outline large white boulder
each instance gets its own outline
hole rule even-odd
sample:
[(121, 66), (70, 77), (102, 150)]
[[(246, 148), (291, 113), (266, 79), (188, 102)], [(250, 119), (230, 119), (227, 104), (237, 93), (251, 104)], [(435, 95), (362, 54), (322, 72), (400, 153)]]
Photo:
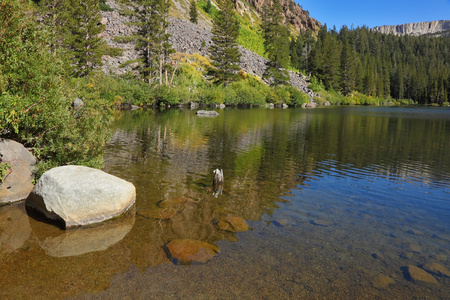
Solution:
[(66, 228), (71, 227), (101, 222), (113, 218), (122, 214), (135, 203), (136, 194), (134, 185), (131, 183), (102, 171), (82, 166), (62, 166), (50, 170), (44, 173), (38, 181), (29, 197), (27, 198), (26, 205), (41, 214)]

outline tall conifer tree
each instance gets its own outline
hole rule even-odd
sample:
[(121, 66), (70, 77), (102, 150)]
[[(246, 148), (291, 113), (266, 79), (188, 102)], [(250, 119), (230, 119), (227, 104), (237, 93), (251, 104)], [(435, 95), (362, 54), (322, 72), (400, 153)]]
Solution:
[(197, 9), (196, 2), (195, 0), (191, 0), (190, 5), (189, 16), (190, 14), (190, 22), (195, 23), (193, 24), (198, 24), (198, 13)]
[(262, 26), (264, 41), (265, 52), (269, 60), (267, 66), (264, 77), (272, 81), (272, 85), (278, 85), (287, 83), (289, 78), (288, 73), (286, 69), (289, 64), (289, 32), (283, 23), (283, 12), (280, 0), (273, 0), (272, 2), (268, 1), (265, 2), (262, 18)]
[(343, 94), (347, 96), (355, 89), (355, 56), (347, 40), (343, 45), (341, 52), (340, 59), (340, 87)]
[(73, 73), (77, 76), (86, 76), (95, 68), (101, 66), (102, 62), (101, 58), (107, 48), (104, 40), (98, 36), (104, 29), (104, 25), (100, 24), (101, 18), (101, 14), (99, 6), (99, 0), (68, 0), (69, 7), (68, 11), (70, 15), (67, 21), (64, 43), (69, 50), (68, 54), (72, 63)]
[(38, 3), (39, 5), (39, 12), (42, 17), (42, 22), (46, 27), (46, 29), (50, 32), (49, 39), (48, 39), (51, 52), (53, 53), (59, 48), (63, 46), (65, 26), (66, 26), (71, 15), (69, 10), (70, 6), (67, 0), (42, 0)]
[(167, 28), (169, 24), (168, 15), (170, 4), (170, 0), (125, 0), (122, 12), (122, 14), (132, 17), (133, 21), (127, 24), (137, 28), (136, 35), (129, 37), (123, 37), (121, 41), (134, 41), (136, 49), (140, 52), (140, 58), (128, 61), (126, 64), (135, 64), (135, 68), (143, 75), (144, 80), (151, 84), (156, 80), (160, 86), (164, 83), (168, 85), (167, 75), (168, 71), (172, 68), (170, 55), (174, 53), (175, 51), (169, 41), (170, 34), (167, 33)]
[(234, 13), (234, 6), (231, 0), (220, 0), (219, 3), (220, 10), (217, 16), (213, 21), (212, 35), (212, 44), (209, 49), (210, 56), (212, 60), (212, 64), (214, 68), (210, 70), (216, 81), (223, 83), (226, 85), (235, 79), (240, 68), (240, 59), (241, 55), (239, 51), (237, 41), (239, 34), (239, 24)]

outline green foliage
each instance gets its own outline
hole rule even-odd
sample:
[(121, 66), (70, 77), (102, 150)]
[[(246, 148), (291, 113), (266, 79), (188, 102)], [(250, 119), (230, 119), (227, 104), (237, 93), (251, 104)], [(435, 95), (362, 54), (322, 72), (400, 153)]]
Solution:
[(205, 10), (206, 13), (211, 14), (212, 10), (212, 5), (211, 0), (208, 0), (206, 5)]
[(231, 0), (220, 0), (219, 4), (221, 9), (216, 17), (213, 21), (212, 36), (211, 40), (213, 44), (210, 46), (209, 51), (212, 62), (213, 68), (210, 69), (210, 73), (214, 78), (216, 82), (227, 84), (237, 79), (237, 73), (240, 68), (240, 59), (241, 55), (239, 51), (237, 42), (239, 25), (234, 13), (234, 6)]
[(280, 0), (275, 0), (271, 2), (267, 1), (266, 2), (263, 9), (264, 12), (262, 16), (262, 26), (265, 52), (269, 61), (268, 62), (264, 77), (270, 80), (272, 85), (276, 86), (279, 85), (286, 84), (289, 79), (287, 71), (287, 67), (289, 66), (289, 32), (282, 22), (283, 20), (283, 13)]
[(291, 86), (285, 86), (284, 88), (289, 94), (289, 98), (286, 98), (285, 101), (286, 104), (292, 106), (301, 106), (301, 105), (309, 102), (309, 99), (307, 95), (296, 88)]
[(290, 99), (290, 93), (282, 87), (275, 87), (271, 89), (270, 89), (267, 95), (266, 100), (267, 103), (278, 104), (285, 103), (286, 100)]
[(164, 76), (172, 70), (172, 55), (175, 51), (169, 41), (170, 34), (167, 33), (167, 28), (169, 24), (168, 15), (170, 4), (170, 0), (142, 0), (138, 1), (124, 0), (121, 13), (132, 18), (133, 22), (126, 24), (137, 28), (137, 35), (122, 38), (123, 42), (135, 41), (135, 46), (140, 55), (138, 59), (128, 61), (127, 64), (135, 64), (134, 68), (141, 74), (142, 78), (150, 84), (156, 83), (160, 86), (164, 84), (168, 86), (169, 82), (165, 81), (166, 76)]
[(195, 0), (191, 0), (190, 5), (189, 13), (190, 17), (190, 22), (195, 23), (193, 24), (198, 24), (198, 13), (197, 9), (196, 2)]
[(6, 176), (9, 174), (11, 167), (10, 163), (9, 162), (5, 162), (0, 159), (0, 184), (4, 181)]
[(312, 90), (313, 92), (317, 93), (325, 90), (325, 88), (321, 82), (316, 78), (318, 77), (311, 77), (310, 84), (309, 83), (308, 88)]
[(239, 21), (239, 36), (237, 40), (238, 44), (254, 52), (263, 57), (266, 57), (264, 46), (264, 40), (262, 34), (261, 29), (258, 23), (255, 24), (246, 18), (238, 14), (237, 18)]
[(96, 68), (102, 65), (101, 58), (107, 48), (105, 41), (99, 35), (104, 29), (104, 25), (98, 25), (101, 20), (101, 14), (98, 0), (87, 0), (83, 1), (73, 0), (66, 0), (69, 2), (64, 7), (67, 11), (68, 20), (64, 28), (65, 32), (63, 45), (67, 47), (73, 72), (75, 76), (86, 76)]
[[(441, 105), (448, 100), (450, 89), (450, 40), (446, 38), (439, 38), (387, 35), (370, 31), (367, 27), (363, 27), (350, 30), (344, 26), (339, 32), (331, 31), (324, 25), (319, 32), (317, 43), (312, 43), (312, 49), (307, 60), (307, 69), (314, 76), (329, 90), (339, 91), (345, 95), (350, 95), (354, 92), (363, 93), (368, 96), (381, 98), (386, 100), (392, 98), (399, 99), (408, 98), (420, 103)], [(307, 49), (303, 45), (302, 52), (307, 54)], [(300, 35), (301, 39), (305, 40), (304, 35)], [(382, 102), (384, 101), (371, 101), (367, 102)]]
[[(102, 148), (109, 134), (108, 128), (111, 120), (110, 104), (100, 98), (93, 86), (85, 84), (86, 77), (80, 81), (69, 85), (65, 85), (62, 62), (56, 54), (48, 51), (46, 32), (37, 28), (32, 19), (25, 15), (23, 3), (19, 1), (10, 1), (2, 4), (0, 11), (0, 32), (4, 33), (0, 42), (0, 81), (0, 137), (16, 140), (28, 147), (32, 147), (35, 155), (40, 161), (38, 165), (38, 176), (49, 167), (65, 164), (81, 164), (100, 168), (102, 160)], [(72, 108), (72, 102), (75, 97), (83, 98), (84, 106), (77, 109)]]
[(225, 101), (225, 91), (222, 85), (213, 85), (209, 86), (205, 86), (199, 89), (197, 96), (197, 100), (199, 104), (204, 105), (212, 105), (223, 104)]
[(97, 72), (95, 81), (99, 83), (96, 86), (100, 97), (104, 99), (111, 105), (117, 106), (123, 104), (129, 104), (141, 106), (151, 106), (155, 105), (154, 98), (152, 95), (149, 85), (142, 81), (132, 78), (120, 78), (103, 75)]
[(265, 90), (251, 85), (248, 81), (244, 80), (239, 80), (228, 85), (225, 89), (225, 104), (235, 106), (244, 106), (248, 107), (251, 106), (260, 106), (265, 104), (265, 96), (266, 92)]
[(102, 11), (109, 12), (113, 11), (113, 8), (112, 8), (105, 3), (105, 0), (102, 0), (99, 5), (100, 10)]
[(203, 0), (199, 0), (198, 2), (197, 0), (197, 7), (208, 15), (212, 18), (215, 19), (219, 11), (216, 7), (212, 5), (211, 0), (206, 0), (208, 1)]

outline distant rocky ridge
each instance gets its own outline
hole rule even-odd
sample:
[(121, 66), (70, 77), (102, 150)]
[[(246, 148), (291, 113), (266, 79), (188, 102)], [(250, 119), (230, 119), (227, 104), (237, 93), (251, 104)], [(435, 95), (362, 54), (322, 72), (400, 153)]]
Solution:
[(424, 22), (413, 23), (409, 23), (398, 25), (391, 26), (387, 25), (374, 27), (372, 30), (381, 32), (385, 34), (404, 35), (411, 35), (415, 36), (426, 35), (430, 35), (437, 36), (444, 35), (450, 31), (450, 20), (442, 20), (438, 21)]
[[(105, 30), (101, 35), (109, 46), (122, 48), (124, 50), (122, 56), (114, 57), (104, 56), (103, 61), (104, 65), (102, 70), (106, 73), (122, 74), (130, 69), (118, 67), (125, 62), (137, 58), (137, 54), (132, 43), (119, 43), (113, 40), (115, 36), (128, 36), (133, 34), (133, 28), (124, 24), (129, 21), (126, 17), (120, 15), (118, 12), (119, 7), (115, 0), (107, 0), (106, 4), (114, 10), (107, 12), (102, 12), (103, 18), (102, 23), (105, 23)], [(208, 49), (211, 44), (211, 39), (212, 35), (209, 29), (178, 18), (170, 17), (170, 24), (167, 31), (172, 35), (170, 42), (177, 52), (190, 54), (197, 53), (204, 56), (208, 56)], [(243, 47), (239, 47), (241, 54), (241, 69), (247, 73), (255, 75), (261, 78), (266, 68), (265, 64), (267, 60), (255, 53)], [(307, 87), (306, 77), (301, 74), (295, 73), (290, 71), (291, 84), (312, 98), (317, 95)]]

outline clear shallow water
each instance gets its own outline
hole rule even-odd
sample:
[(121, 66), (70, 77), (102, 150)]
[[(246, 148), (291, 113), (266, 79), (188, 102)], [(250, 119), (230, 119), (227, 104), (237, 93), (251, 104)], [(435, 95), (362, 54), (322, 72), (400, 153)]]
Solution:
[[(200, 118), (190, 111), (174, 110), (158, 113), (153, 111), (121, 112), (115, 125), (115, 132), (106, 150), (106, 171), (133, 182), (137, 189), (136, 206), (126, 217), (93, 228), (63, 231), (28, 217), (21, 204), (0, 208), (0, 268), (0, 298), (196, 298), (244, 298), (373, 299), (450, 298), (450, 278), (434, 274), (437, 285), (423, 285), (408, 278), (404, 267), (411, 265), (422, 267), (428, 263), (436, 263), (450, 270), (450, 111), (445, 109), (409, 108), (338, 107), (327, 109), (303, 110), (225, 110), (216, 118)], [(166, 244), (175, 239), (191, 239), (205, 241), (219, 246), (221, 252), (205, 264), (176, 265), (168, 258)], [(228, 217), (238, 217), (247, 221), (251, 230), (237, 233), (218, 229), (218, 222)], [(224, 169), (225, 181), (223, 193), (215, 197), (211, 188), (212, 170), (218, 167)], [(390, 286), (379, 282), (380, 274), (392, 279)]]

